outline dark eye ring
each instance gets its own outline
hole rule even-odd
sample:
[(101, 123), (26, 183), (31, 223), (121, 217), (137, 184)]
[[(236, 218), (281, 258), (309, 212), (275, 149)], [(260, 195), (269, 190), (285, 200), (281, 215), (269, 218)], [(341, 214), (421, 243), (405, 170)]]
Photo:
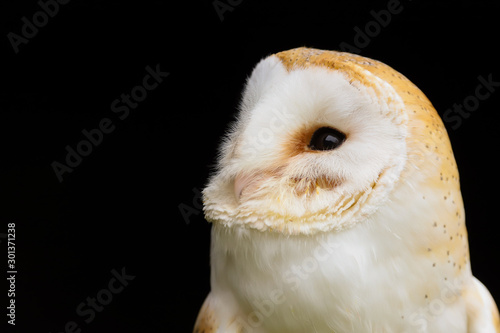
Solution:
[(321, 127), (314, 132), (310, 141), (309, 146), (310, 150), (320, 150), (318, 151), (331, 150), (335, 149), (338, 147), (344, 142), (346, 138), (345, 134), (335, 129), (328, 127)]

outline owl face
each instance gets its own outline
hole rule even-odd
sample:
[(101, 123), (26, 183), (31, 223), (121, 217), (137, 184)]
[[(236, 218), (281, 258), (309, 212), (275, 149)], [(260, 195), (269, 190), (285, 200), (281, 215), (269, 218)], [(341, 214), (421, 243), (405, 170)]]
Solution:
[(363, 73), (373, 79), (370, 85), (351, 78), (343, 72), (319, 66), (288, 68), (276, 55), (259, 62), (246, 85), (238, 117), (222, 144), (218, 168), (204, 191), (205, 214), (208, 220), (228, 224), (240, 223), (255, 228), (300, 233), (344, 228), (366, 217), (384, 201), (397, 180), (406, 160), (406, 120), (401, 99), (392, 87), (369, 73)]

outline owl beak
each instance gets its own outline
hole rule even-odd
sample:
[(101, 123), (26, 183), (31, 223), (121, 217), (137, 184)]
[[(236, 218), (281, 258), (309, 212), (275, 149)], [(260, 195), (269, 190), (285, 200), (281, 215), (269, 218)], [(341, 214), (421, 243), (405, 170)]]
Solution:
[(234, 194), (237, 200), (239, 200), (244, 189), (255, 179), (254, 175), (243, 174), (239, 174), (235, 177), (234, 182)]

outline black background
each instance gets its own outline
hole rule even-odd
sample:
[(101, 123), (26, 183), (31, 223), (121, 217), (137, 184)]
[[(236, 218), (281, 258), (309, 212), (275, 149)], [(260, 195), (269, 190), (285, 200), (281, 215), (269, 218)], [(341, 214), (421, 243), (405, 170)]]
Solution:
[[(228, 122), (232, 120), (245, 79), (262, 56), (300, 46), (337, 50), (341, 41), (354, 45), (355, 27), (362, 29), (373, 19), (369, 11), (386, 9), (388, 1), (231, 1), (235, 5), (220, 18), (211, 1), (158, 1), (134, 2), (75, 0), (60, 6), (59, 12), (15, 53), (7, 35), (10, 31), (20, 35), (24, 16), (31, 20), (40, 7), (35, 1), (2, 1), (0, 9), (3, 87), (0, 92), (0, 194), (0, 232), (6, 233), (8, 222), (16, 222), (17, 268), (17, 332), (63, 332), (67, 322), (75, 321), (84, 332), (190, 332), (200, 306), (209, 289), (209, 244), (210, 226), (203, 218), (195, 192), (203, 188), (215, 159), (216, 148)], [(500, 81), (498, 46), (499, 2), (495, 1), (438, 1), (400, 0), (404, 11), (392, 16), (390, 24), (373, 37), (360, 54), (383, 61), (405, 75), (424, 91), (440, 114), (476, 91), (479, 75)], [(473, 272), (500, 302), (498, 226), (498, 161), (500, 92), (496, 91), (455, 130), (446, 123), (458, 163), (467, 216)], [(96, 128), (103, 117), (111, 119), (116, 128), (60, 183), (50, 165), (54, 161), (64, 162), (67, 144), (74, 148), (83, 137), (81, 130)], [(153, 68), (158, 64), (161, 70), (170, 73), (123, 122), (110, 109), (111, 102), (141, 83), (148, 65)], [(136, 278), (87, 324), (75, 311), (78, 305), (108, 286), (112, 269), (122, 270)], [(179, 205), (190, 207), (194, 213), (186, 221), (180, 213)], [(2, 285), (0, 309), (7, 307), (7, 285)], [(5, 241), (1, 242), (2, 254), (6, 258)]]

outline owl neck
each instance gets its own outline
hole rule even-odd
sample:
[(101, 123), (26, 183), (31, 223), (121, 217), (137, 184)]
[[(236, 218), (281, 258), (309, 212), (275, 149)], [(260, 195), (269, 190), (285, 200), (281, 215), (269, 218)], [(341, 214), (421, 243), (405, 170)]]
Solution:
[[(262, 231), (240, 225), (225, 226), (221, 224), (214, 224), (212, 232), (212, 291), (216, 294), (233, 295), (244, 313), (258, 312), (258, 304), (269, 304), (271, 295), (279, 295), (280, 302), (273, 304), (273, 320), (282, 320), (284, 326), (295, 321), (289, 314), (292, 307), (296, 313), (310, 313), (311, 309), (325, 309), (314, 313), (319, 323), (335, 316), (339, 327), (345, 324), (345, 331), (351, 331), (353, 322), (349, 313), (357, 313), (359, 317), (371, 322), (397, 321), (429, 306), (429, 302), (440, 297), (441, 290), (457, 291), (471, 279), (470, 265), (463, 261), (463, 252), (458, 250), (466, 241), (452, 247), (449, 240), (451, 228), (451, 216), (437, 199), (438, 191), (415, 187), (415, 184), (406, 183), (390, 199), (391, 205), (386, 205), (366, 219), (348, 230), (323, 232), (307, 235), (286, 235), (280, 232)], [(380, 290), (390, 291), (388, 297), (380, 298)], [(415, 190), (422, 194), (420, 199), (415, 199)], [(447, 233), (443, 232), (446, 223)], [(433, 220), (437, 220), (438, 227)]]

